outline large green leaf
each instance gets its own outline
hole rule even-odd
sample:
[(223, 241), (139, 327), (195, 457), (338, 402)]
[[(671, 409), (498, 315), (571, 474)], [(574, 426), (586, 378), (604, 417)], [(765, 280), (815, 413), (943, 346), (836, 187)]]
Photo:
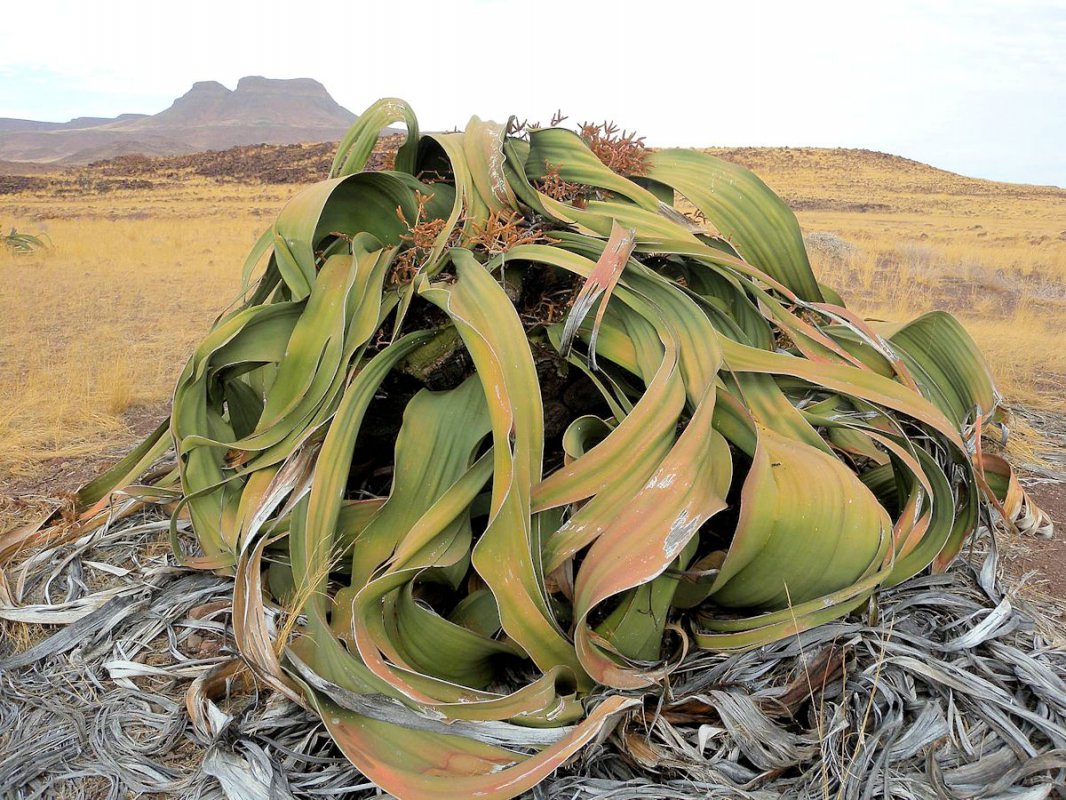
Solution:
[[(407, 104), (387, 98), (364, 112), (339, 146), (330, 178), (298, 192), (252, 249), (242, 271), (242, 292), (199, 343), (178, 379), (169, 423), (78, 494), (78, 518), (49, 535), (78, 537), (149, 502), (168, 506), (175, 545), (188, 517), (202, 552), (178, 553), (187, 565), (234, 572), (234, 633), (243, 661), (268, 687), (318, 710), (341, 749), (367, 777), (402, 800), (449, 796), (509, 798), (527, 791), (640, 702), (639, 689), (661, 694), (688, 647), (733, 651), (767, 644), (861, 609), (880, 589), (948, 564), (964, 546), (986, 504), (1022, 530), (1048, 527), (1004, 460), (983, 451), (980, 432), (997, 421), (998, 398), (984, 360), (960, 324), (939, 311), (898, 326), (865, 321), (811, 273), (796, 217), (763, 182), (746, 169), (695, 151), (647, 151), (602, 129), (594, 136), (554, 128), (513, 135), (502, 125), (472, 117), (463, 132), (422, 135)], [(365, 172), (384, 126), (403, 121), (408, 129), (393, 172)], [(636, 175), (617, 174), (599, 159), (605, 145), (625, 157)], [(32, 544), (32, 529), (0, 541), (0, 559)], [(177, 463), (135, 483), (173, 444)]]
[(715, 226), (720, 234), (747, 260), (779, 280), (804, 300), (817, 301), (824, 299), (810, 266), (798, 223), (791, 209), (753, 173), (735, 164), (697, 151), (674, 149), (664, 149), (652, 153), (648, 159), (648, 177), (670, 186), (693, 203)]

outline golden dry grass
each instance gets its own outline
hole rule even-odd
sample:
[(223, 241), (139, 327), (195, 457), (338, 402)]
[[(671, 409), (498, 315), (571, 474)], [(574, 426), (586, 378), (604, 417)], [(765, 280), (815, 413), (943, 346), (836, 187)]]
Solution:
[[(204, 178), (184, 176), (163, 188), (45, 197), (26, 192), (0, 198), (0, 225), (49, 234), (55, 251), (30, 257), (0, 256), (0, 495), (21, 492), (65, 463), (90, 455), (117, 455), (163, 412), (174, 381), (190, 351), (237, 290), (241, 265), (250, 245), (296, 187), (220, 185)], [(857, 151), (802, 149), (743, 149), (713, 151), (751, 167), (796, 208), (804, 233), (815, 236), (812, 258), (821, 280), (839, 290), (850, 305), (871, 316), (899, 320), (939, 306), (957, 314), (983, 347), (1007, 398), (1051, 409), (1065, 409), (1066, 357), (1062, 331), (1066, 317), (1066, 191), (964, 179), (908, 160)]]
[(42, 462), (122, 449), (133, 441), (144, 416), (160, 418), (174, 381), (196, 341), (237, 290), (243, 257), (290, 189), (219, 188), (203, 181), (192, 198), (188, 185), (166, 195), (127, 192), (108, 197), (58, 201), (17, 196), (17, 216), (10, 207), (0, 210), (0, 221), (27, 231), (46, 231), (55, 246), (51, 252), (16, 257), (0, 249), (0, 459), (0, 481), (40, 475)]

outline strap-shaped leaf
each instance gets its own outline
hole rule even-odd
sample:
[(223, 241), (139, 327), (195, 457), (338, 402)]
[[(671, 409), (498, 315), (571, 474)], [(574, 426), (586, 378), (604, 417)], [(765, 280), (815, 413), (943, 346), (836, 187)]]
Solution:
[(330, 178), (342, 177), (362, 171), (378, 142), (382, 130), (395, 122), (404, 122), (407, 128), (407, 137), (396, 156), (396, 170), (413, 173), (419, 138), (419, 132), (417, 120), (411, 108), (402, 100), (395, 98), (384, 98), (373, 104), (362, 113), (340, 142), (329, 174)]
[(504, 631), (518, 643), (543, 672), (557, 666), (569, 666), (579, 678), (582, 674), (572, 647), (559, 628), (544, 591), (539, 542), (531, 524), (531, 489), (541, 477), (543, 458), (543, 416), (536, 370), (518, 317), (502, 288), (468, 251), (458, 250), (452, 252), (459, 279), (454, 286), (425, 289), (422, 295), (441, 307), (452, 318), (472, 357), (488, 400), (495, 454), (494, 482), (488, 526), (472, 553), (473, 565), (496, 597)]
[(894, 331), (884, 330), (893, 346), (899, 349), (914, 374), (921, 392), (936, 404), (961, 429), (979, 419), (990, 419), (999, 404), (999, 398), (986, 363), (972, 339), (955, 318), (943, 312), (930, 312)]
[(886, 512), (871, 493), (843, 463), (824, 452), (781, 435), (768, 428), (760, 427), (758, 445), (740, 498), (740, 521), (726, 557), (709, 595), (716, 604), (732, 608), (775, 609), (800, 604), (846, 587), (877, 570), (891, 548), (891, 523)]
[(647, 176), (673, 188), (688, 199), (711, 221), (743, 258), (775, 277), (804, 300), (821, 301), (823, 297), (810, 266), (799, 225), (792, 210), (753, 173), (737, 165), (697, 151), (664, 148), (649, 155)]

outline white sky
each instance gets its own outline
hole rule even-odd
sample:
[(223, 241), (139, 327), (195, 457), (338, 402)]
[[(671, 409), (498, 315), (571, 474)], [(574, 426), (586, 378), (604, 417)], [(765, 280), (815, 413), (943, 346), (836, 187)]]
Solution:
[(545, 121), (558, 106), (577, 120), (608, 117), (642, 133), (652, 145), (766, 145), (863, 147), (900, 154), (964, 174), (1003, 180), (1066, 186), (1066, 0), (903, 2), (756, 2), (625, 2), (476, 0), (380, 2), (182, 0), (176, 3), (54, 0), (5, 4), (0, 21), (6, 33), (0, 46), (0, 116), (61, 120), (77, 116), (160, 111), (198, 80), (217, 80), (232, 88), (242, 75), (316, 78), (344, 105), (357, 113), (380, 96), (399, 96), (412, 103), (424, 129), (462, 127), (471, 114), (503, 121), (510, 113)]

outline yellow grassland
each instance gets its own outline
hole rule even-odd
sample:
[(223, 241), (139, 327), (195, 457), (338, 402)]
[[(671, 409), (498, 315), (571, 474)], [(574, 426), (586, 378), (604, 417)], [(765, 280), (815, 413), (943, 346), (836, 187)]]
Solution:
[[(237, 291), (243, 258), (255, 239), (297, 187), (218, 184), (200, 177), (183, 177), (161, 188), (51, 197), (27, 192), (0, 197), (0, 227), (47, 233), (55, 247), (49, 254), (16, 257), (0, 249), (0, 495), (29, 486), (61, 462), (91, 455), (121, 453), (153, 419), (161, 418), (178, 372), (197, 341)], [(851, 306), (880, 319), (904, 319), (935, 307), (956, 313), (983, 347), (1007, 400), (1052, 409), (1066, 409), (1066, 191), (961, 178), (908, 160), (857, 151), (805, 149), (711, 150), (752, 167), (796, 208), (820, 280), (840, 291)]]
[(0, 225), (47, 234), (55, 247), (50, 253), (18, 257), (0, 249), (0, 481), (31, 477), (40, 471), (42, 462), (120, 450), (131, 442), (138, 415), (160, 416), (181, 366), (205, 330), (238, 290), (241, 264), (254, 239), (293, 191), (292, 187), (222, 187), (202, 180), (168, 190), (115, 192), (107, 196), (59, 200), (18, 195), (0, 207)]

